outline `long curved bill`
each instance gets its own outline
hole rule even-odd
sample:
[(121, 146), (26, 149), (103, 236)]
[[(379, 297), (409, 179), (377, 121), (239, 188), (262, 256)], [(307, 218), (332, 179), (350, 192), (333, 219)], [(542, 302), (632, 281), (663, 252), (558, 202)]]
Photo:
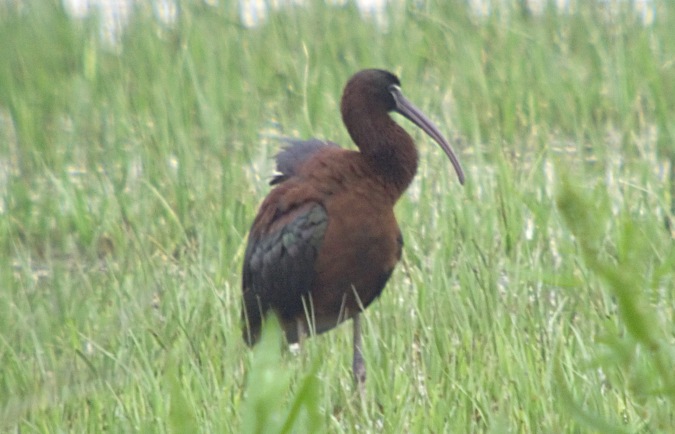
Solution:
[(464, 185), (464, 173), (458, 159), (449, 143), (443, 136), (435, 125), (419, 109), (403, 96), (399, 87), (393, 84), (389, 89), (395, 101), (396, 105), (394, 110), (408, 119), (424, 131), (438, 143), (450, 160), (458, 176), (460, 184)]

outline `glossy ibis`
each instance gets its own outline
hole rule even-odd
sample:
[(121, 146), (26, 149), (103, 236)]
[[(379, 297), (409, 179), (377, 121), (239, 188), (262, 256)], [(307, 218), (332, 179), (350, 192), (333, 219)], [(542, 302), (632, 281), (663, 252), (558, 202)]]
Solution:
[(431, 121), (401, 94), (399, 78), (384, 70), (368, 69), (357, 73), (346, 83), (341, 102), (342, 120), (359, 151), (346, 150), (333, 143), (316, 140), (294, 141), (276, 156), (278, 174), (270, 182), (274, 187), (263, 202), (250, 230), (243, 268), (243, 337), (250, 346), (257, 341), (265, 314), (270, 310), (276, 312), (289, 343), (295, 343), (307, 335), (320, 334), (351, 318), (354, 326), (354, 345), (353, 368), (355, 380), (361, 389), (366, 378), (361, 346), (360, 314), (382, 291), (401, 255), (403, 241), (393, 210), (394, 205), (412, 181), (418, 167), (418, 154), (412, 137), (388, 115), (392, 111), (401, 114), (422, 129), (437, 142), (451, 161), (462, 185), (464, 181), (463, 171), (450, 145)]

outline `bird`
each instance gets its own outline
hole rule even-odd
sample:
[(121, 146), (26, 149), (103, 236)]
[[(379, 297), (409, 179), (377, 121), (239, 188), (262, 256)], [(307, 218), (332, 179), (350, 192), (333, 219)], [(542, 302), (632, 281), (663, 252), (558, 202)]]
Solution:
[(345, 149), (332, 142), (316, 139), (304, 140), (288, 139), (288, 145), (276, 155), (277, 175), (270, 180), (272, 189), (262, 202), (249, 232), (242, 270), (243, 307), (242, 311), (243, 339), (250, 347), (259, 340), (263, 321), (270, 312), (276, 314), (289, 344), (323, 333), (350, 319), (353, 323), (353, 350), (352, 371), (355, 383), (362, 389), (366, 380), (366, 371), (361, 338), (361, 314), (382, 292), (402, 254), (403, 238), (394, 213), (394, 206), (413, 180), (418, 166), (418, 152), (413, 139), (388, 113), (397, 112), (428, 134), (441, 148), (450, 160), (462, 186), (466, 177), (453, 148), (427, 116), (403, 96), (399, 77), (383, 69), (365, 69), (354, 74), (344, 87), (340, 105), (342, 121), (358, 150)]

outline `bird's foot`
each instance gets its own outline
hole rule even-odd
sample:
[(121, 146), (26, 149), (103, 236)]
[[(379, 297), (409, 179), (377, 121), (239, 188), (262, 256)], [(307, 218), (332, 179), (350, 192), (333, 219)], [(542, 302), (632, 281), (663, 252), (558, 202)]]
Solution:
[(353, 370), (354, 380), (357, 385), (361, 385), (365, 384), (366, 378), (366, 371), (365, 364), (362, 357), (356, 357), (353, 363)]
[(354, 381), (357, 389), (361, 398), (365, 397), (366, 368), (363, 358), (361, 354), (357, 353), (354, 358), (353, 363), (353, 371)]

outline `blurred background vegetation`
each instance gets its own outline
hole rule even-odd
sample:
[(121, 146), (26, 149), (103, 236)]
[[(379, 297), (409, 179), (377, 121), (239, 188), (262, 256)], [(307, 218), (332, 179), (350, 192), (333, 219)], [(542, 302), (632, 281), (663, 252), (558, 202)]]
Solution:
[[(675, 6), (670, 1), (592, 1), (544, 2), (536, 8), (524, 1), (480, 2), (484, 9), (460, 0), (419, 2), (389, 1), (380, 10), (364, 10), (352, 2), (310, 2), (277, 7), (271, 1), (255, 23), (243, 18), (240, 2), (177, 2), (165, 16), (158, 5), (134, 4), (125, 25), (112, 33), (101, 29), (101, 13), (76, 14), (58, 1), (0, 3), (0, 252), (0, 429), (10, 432), (375, 432), (668, 432), (675, 424), (672, 370), (675, 315), (673, 227), (675, 180)], [(281, 136), (325, 138), (352, 147), (338, 115), (340, 90), (353, 71), (378, 66), (399, 74), (405, 94), (428, 113), (453, 142), (467, 171), (467, 186), (460, 188), (441, 153), (417, 132), (422, 158), (418, 178), (396, 209), (406, 242), (404, 259), (380, 300), (367, 311), (365, 344), (369, 373), (367, 401), (360, 402), (349, 377), (350, 326), (310, 341), (296, 355), (277, 346), (273, 329), (264, 344), (250, 352), (241, 341), (239, 325), (240, 270), (246, 234), (273, 171)]]

